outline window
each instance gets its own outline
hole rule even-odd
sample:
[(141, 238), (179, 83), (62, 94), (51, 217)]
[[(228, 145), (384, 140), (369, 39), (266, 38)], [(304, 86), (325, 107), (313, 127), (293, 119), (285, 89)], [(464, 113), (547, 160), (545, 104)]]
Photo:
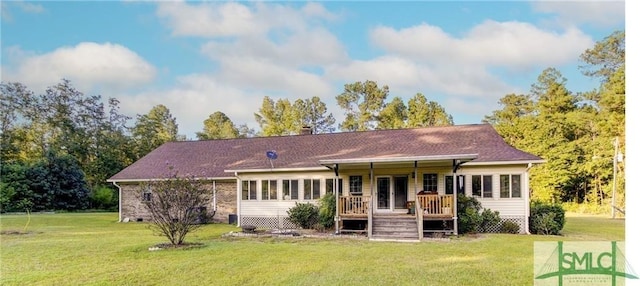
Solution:
[(277, 181), (275, 180), (262, 180), (262, 200), (277, 200)]
[(149, 190), (145, 190), (142, 195), (143, 195), (142, 198), (143, 202), (147, 202), (151, 201), (152, 195), (151, 191)]
[(246, 181), (248, 180), (242, 181), (242, 199), (245, 200), (256, 200), (257, 198), (257, 181), (253, 180), (248, 181)]
[(500, 175), (500, 198), (521, 198), (521, 175)]
[(485, 198), (492, 198), (492, 175), (472, 175), (472, 195)]
[[(326, 193), (330, 193), (333, 194), (335, 189), (334, 184), (335, 180), (333, 179), (326, 179), (326, 184), (325, 189), (326, 187)], [(343, 190), (342, 184), (343, 180), (341, 179), (337, 179), (338, 195), (338, 196), (342, 196)]]
[(423, 174), (423, 190), (424, 192), (433, 193), (437, 193), (438, 188), (437, 187), (437, 174)]
[[(453, 176), (449, 175), (445, 176), (445, 194), (453, 194)], [(457, 188), (457, 194), (464, 194), (465, 186), (464, 187), (465, 180), (465, 176), (463, 175), (458, 175)]]
[(298, 200), (298, 180), (284, 180), (282, 181), (283, 185), (283, 199), (286, 200)]
[(320, 197), (320, 180), (318, 179), (305, 179), (303, 189), (304, 187), (304, 197), (302, 197), (306, 200), (315, 199), (319, 199)]
[(350, 195), (362, 195), (363, 184), (362, 180), (362, 176), (349, 176), (349, 191)]

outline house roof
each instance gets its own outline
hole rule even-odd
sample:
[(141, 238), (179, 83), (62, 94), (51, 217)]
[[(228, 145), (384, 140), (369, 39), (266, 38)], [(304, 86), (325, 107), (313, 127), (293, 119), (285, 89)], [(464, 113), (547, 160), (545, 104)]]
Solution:
[[(320, 165), (335, 162), (362, 162), (362, 160), (381, 161), (406, 160), (418, 158), (465, 158), (475, 164), (507, 162), (512, 163), (542, 162), (540, 157), (521, 151), (508, 145), (491, 125), (484, 124), (437, 127), (334, 133), (302, 135), (195, 141), (169, 142), (162, 145), (109, 179), (109, 181), (129, 181), (155, 179), (165, 177), (170, 166), (181, 174), (187, 174), (202, 178), (226, 178), (234, 176), (230, 171), (271, 169), (282, 170), (327, 169)], [(266, 157), (266, 151), (276, 151), (277, 159), (271, 160)]]

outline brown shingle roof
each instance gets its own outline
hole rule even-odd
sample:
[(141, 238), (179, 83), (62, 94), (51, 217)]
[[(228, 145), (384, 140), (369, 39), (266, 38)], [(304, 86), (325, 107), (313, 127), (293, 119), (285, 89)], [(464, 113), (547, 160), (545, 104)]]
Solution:
[(366, 158), (382, 158), (453, 155), (462, 154), (478, 154), (474, 162), (524, 161), (541, 161), (539, 157), (519, 150), (507, 145), (498, 133), (488, 124), (467, 125), (391, 130), (383, 130), (324, 134), (250, 138), (198, 141), (170, 142), (164, 144), (109, 179), (113, 181), (162, 178), (167, 172), (167, 166), (172, 166), (182, 174), (189, 174), (199, 177), (215, 178), (232, 176), (227, 170), (268, 169), (272, 166), (266, 156), (266, 150), (277, 150), (278, 158), (272, 162), (275, 168), (306, 168), (321, 167), (319, 160), (332, 160)]

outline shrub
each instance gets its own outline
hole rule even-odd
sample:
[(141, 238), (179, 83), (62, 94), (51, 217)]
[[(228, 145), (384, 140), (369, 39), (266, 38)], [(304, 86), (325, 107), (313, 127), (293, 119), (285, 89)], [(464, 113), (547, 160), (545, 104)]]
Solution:
[(480, 231), (483, 232), (490, 232), (499, 230), (498, 227), (501, 221), (498, 211), (492, 211), (489, 209), (484, 209), (482, 213), (481, 214), (481, 218)]
[(480, 202), (475, 198), (459, 194), (457, 201), (458, 231), (460, 234), (481, 232), (488, 232), (497, 228), (501, 220), (499, 214), (499, 212), (488, 209), (483, 209)]
[(332, 193), (327, 193), (321, 198), (319, 208), (319, 224), (326, 229), (334, 226), (334, 220), (336, 212), (336, 204), (335, 197)]
[(317, 223), (319, 218), (319, 214), (318, 207), (310, 203), (305, 203), (303, 204), (296, 202), (296, 205), (287, 211), (288, 217), (289, 215), (289, 220), (297, 226), (306, 229), (310, 229)]
[(108, 187), (104, 186), (100, 186), (92, 191), (90, 197), (92, 202), (93, 208), (104, 210), (114, 211), (117, 210), (118, 204), (118, 196), (116, 191)]
[(517, 223), (510, 221), (504, 221), (501, 226), (500, 228), (500, 232), (503, 233), (509, 233), (516, 234), (520, 232), (520, 227)]
[(477, 200), (477, 199), (460, 194), (458, 197), (457, 204), (458, 226), (458, 232), (461, 234), (478, 232), (483, 219), (479, 213), (481, 209), (481, 204)]
[(565, 222), (565, 213), (562, 207), (557, 204), (547, 204), (535, 201), (531, 203), (531, 208), (529, 220), (529, 226), (530, 232), (534, 234), (553, 235), (558, 235), (564, 226)]

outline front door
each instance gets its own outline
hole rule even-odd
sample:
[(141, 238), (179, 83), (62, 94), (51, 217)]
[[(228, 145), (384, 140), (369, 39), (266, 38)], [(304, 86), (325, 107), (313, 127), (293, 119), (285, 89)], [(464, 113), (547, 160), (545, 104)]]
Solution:
[(408, 179), (406, 176), (396, 177), (383, 177), (377, 177), (376, 182), (376, 210), (383, 212), (387, 211), (392, 212), (398, 210), (406, 210), (407, 195), (408, 189)]

